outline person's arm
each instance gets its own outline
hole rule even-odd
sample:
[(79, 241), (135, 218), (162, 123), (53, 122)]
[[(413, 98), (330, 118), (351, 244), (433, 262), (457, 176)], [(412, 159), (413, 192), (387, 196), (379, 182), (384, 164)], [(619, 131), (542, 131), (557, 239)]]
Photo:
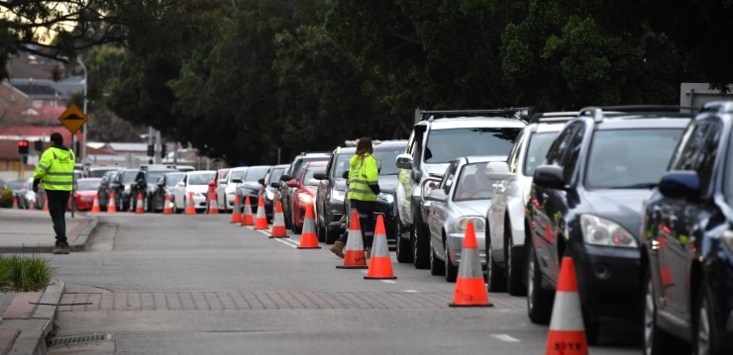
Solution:
[(378, 195), (381, 191), (378, 182), (378, 168), (376, 160), (373, 156), (369, 156), (365, 161), (366, 167), (365, 165), (366, 180), (369, 186), (373, 193)]
[(50, 168), (53, 161), (52, 152), (51, 154), (50, 149), (47, 149), (42, 155), (34, 171), (33, 182), (33, 186), (32, 188), (34, 192), (38, 192), (38, 186), (40, 182), (46, 174)]

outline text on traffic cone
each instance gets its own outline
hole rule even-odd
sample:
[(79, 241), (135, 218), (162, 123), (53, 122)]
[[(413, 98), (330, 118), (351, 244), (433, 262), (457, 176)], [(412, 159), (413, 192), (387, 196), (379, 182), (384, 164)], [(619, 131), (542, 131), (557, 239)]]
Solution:
[(475, 231), (473, 223), (469, 222), (467, 225), (464, 237), (463, 244), (454, 294), (453, 303), (449, 304), (452, 307), (491, 307), (492, 305), (489, 301), (488, 291), (483, 276)]
[(393, 273), (392, 263), (390, 257), (385, 228), (383, 215), (378, 214), (374, 234), (374, 239), (369, 262), (369, 268), (367, 274), (363, 279), (396, 279)]
[(304, 222), (302, 232), (298, 249), (321, 249), (315, 231), (315, 226), (313, 209), (311, 204), (307, 204)]
[(583, 323), (582, 314), (573, 259), (570, 257), (563, 257), (557, 285), (546, 347), (546, 354), (579, 355), (588, 355), (588, 350), (586, 336)]
[(366, 257), (363, 242), (362, 233), (360, 225), (358, 212), (352, 208), (351, 213), (350, 224), (347, 237), (347, 240), (344, 251), (344, 258), (343, 265), (336, 266), (336, 268), (351, 269), (367, 269), (366, 261)]

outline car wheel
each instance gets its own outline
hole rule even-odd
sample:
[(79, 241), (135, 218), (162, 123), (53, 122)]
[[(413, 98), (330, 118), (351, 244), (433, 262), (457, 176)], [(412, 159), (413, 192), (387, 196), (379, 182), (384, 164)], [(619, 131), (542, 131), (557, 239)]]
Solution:
[(693, 355), (712, 355), (720, 353), (719, 349), (715, 349), (715, 335), (718, 334), (714, 320), (711, 298), (707, 287), (704, 281), (701, 281), (693, 311), (697, 313), (693, 316), (694, 320), (693, 329)]
[(446, 243), (445, 250), (445, 257), (444, 264), (445, 274), (445, 278), (447, 282), (455, 282), (457, 278), (458, 271), (458, 267), (454, 265), (451, 261), (451, 259), (448, 247), (448, 243)]
[(413, 253), (413, 263), (416, 269), (429, 269), (430, 257), (429, 231), (426, 231), (422, 220), (418, 211), (413, 220), (414, 222), (411, 229), (411, 239), (413, 243), (412, 247)]
[(642, 302), (643, 306), (643, 328), (642, 349), (644, 355), (660, 355), (674, 353), (676, 343), (671, 335), (660, 328), (657, 324), (657, 316), (656, 297), (650, 271), (648, 268), (645, 278), (643, 298)]
[(486, 240), (487, 246), (486, 257), (487, 261), (486, 272), (486, 279), (488, 283), (488, 290), (491, 292), (504, 292), (506, 289), (506, 279), (504, 278), (503, 271), (495, 262), (493, 256), (493, 248), (489, 237)]
[(316, 223), (316, 232), (317, 240), (320, 242), (324, 242), (326, 241), (325, 236), (324, 228), (320, 223)]
[(513, 239), (511, 232), (511, 225), (509, 219), (507, 218), (504, 225), (505, 243), (505, 249), (504, 251), (505, 259), (507, 292), (511, 295), (516, 296), (522, 296), (526, 291), (523, 284), (521, 261), (520, 255), (514, 255), (513, 250), (514, 250)]
[[(397, 233), (396, 244), (396, 258), (398, 262), (403, 263), (408, 263), (412, 262), (412, 258), (411, 241), (409, 238), (409, 233), (405, 233), (405, 227), (403, 227), (398, 216), (395, 218), (396, 222), (396, 229)], [(407, 238), (405, 238), (405, 234), (407, 234)]]
[(537, 268), (537, 257), (533, 246), (528, 246), (527, 267), (527, 304), (528, 316), (533, 323), (540, 324), (548, 324), (550, 320), (554, 296), (554, 292), (542, 289), (542, 277), (540, 272)]
[(445, 265), (443, 261), (437, 258), (434, 246), (432, 246), (432, 240), (431, 242), (430, 265), (430, 269), (431, 275), (438, 276), (445, 275)]

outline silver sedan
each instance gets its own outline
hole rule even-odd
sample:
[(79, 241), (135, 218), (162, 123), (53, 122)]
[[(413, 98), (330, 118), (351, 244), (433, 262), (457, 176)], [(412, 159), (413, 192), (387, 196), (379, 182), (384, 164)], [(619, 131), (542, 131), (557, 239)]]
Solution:
[(486, 266), (485, 239), (485, 219), (484, 214), (491, 200), (493, 191), (492, 186), (496, 181), (486, 178), (488, 162), (506, 161), (506, 156), (470, 156), (456, 159), (450, 163), (442, 179), (432, 178), (427, 179), (425, 188), (430, 191), (427, 195), (428, 225), (430, 230), (431, 256), (430, 268), (433, 275), (444, 275), (447, 281), (452, 282), (456, 280), (467, 224), (473, 223), (476, 235), (482, 267)]

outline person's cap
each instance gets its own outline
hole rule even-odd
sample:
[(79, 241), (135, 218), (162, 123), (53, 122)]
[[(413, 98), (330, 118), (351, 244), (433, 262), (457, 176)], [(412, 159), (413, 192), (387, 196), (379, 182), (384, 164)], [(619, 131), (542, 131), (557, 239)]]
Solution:
[(54, 142), (57, 146), (59, 146), (63, 145), (63, 137), (60, 133), (56, 132), (54, 133), (52, 133), (50, 137), (50, 141)]

